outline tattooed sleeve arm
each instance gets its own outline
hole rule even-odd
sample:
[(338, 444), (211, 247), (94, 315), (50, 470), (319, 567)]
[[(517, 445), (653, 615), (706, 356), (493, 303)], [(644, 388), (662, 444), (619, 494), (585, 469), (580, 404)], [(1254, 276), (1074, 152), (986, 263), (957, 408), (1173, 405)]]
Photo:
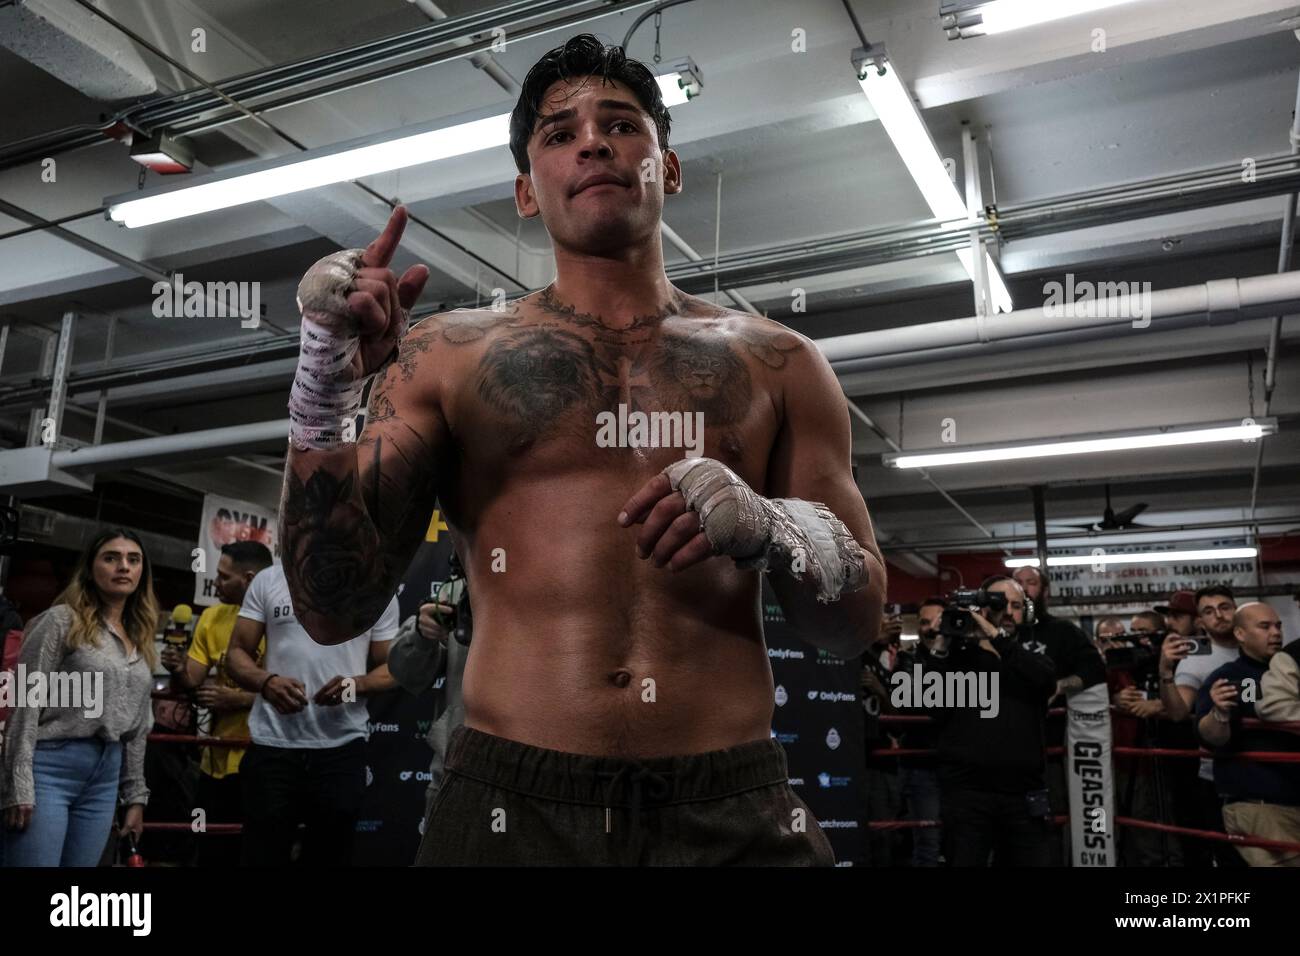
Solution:
[(418, 364), (433, 342), (433, 322), (427, 321), (408, 332), (401, 344), (398, 358), (372, 385), (364, 431), (357, 443), (334, 451), (306, 451), (290, 448), (280, 510), (280, 542), (283, 564), (297, 619), (317, 643), (337, 645), (368, 630), (384, 612), (427, 529), (437, 494), (439, 467), (445, 465), (450, 442), (431, 376), (417, 374)]
[(850, 419), (844, 395), (826, 359), (808, 339), (800, 337), (800, 346), (791, 351), (780, 373), (784, 397), (784, 418), (768, 465), (766, 496), (797, 498), (824, 503), (849, 529), (866, 554), (867, 587), (843, 595), (839, 601), (825, 605), (816, 600), (815, 585), (808, 575), (801, 582), (786, 574), (769, 577), (787, 619), (802, 639), (847, 660), (863, 653), (876, 638), (881, 625), (887, 575), (864, 500), (852, 476)]

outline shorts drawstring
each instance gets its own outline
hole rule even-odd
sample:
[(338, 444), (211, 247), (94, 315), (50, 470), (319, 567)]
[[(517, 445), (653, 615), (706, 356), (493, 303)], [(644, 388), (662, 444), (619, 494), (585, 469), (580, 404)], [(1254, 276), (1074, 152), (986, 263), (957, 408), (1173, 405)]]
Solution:
[(612, 833), (612, 807), (614, 793), (620, 782), (626, 780), (631, 786), (631, 803), (633, 826), (638, 826), (643, 796), (648, 783), (650, 799), (656, 801), (666, 799), (671, 792), (671, 785), (668, 777), (672, 776), (672, 771), (657, 772), (636, 761), (630, 761), (622, 766), (616, 771), (598, 771), (597, 776), (610, 778), (605, 789), (605, 833)]

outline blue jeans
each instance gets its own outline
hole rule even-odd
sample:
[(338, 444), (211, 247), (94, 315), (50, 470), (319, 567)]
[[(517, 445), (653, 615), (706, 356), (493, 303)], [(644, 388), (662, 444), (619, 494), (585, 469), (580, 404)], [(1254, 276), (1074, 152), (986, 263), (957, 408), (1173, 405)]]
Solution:
[(116, 806), (123, 745), (96, 738), (71, 739), (38, 741), (33, 756), (35, 803), (30, 823), (24, 831), (5, 830), (0, 845), (0, 864), (5, 866), (90, 867), (99, 863), (110, 835)]
[[(939, 821), (940, 817), (940, 792), (937, 773), (933, 768), (917, 767), (905, 767), (901, 769), (902, 795), (907, 807), (907, 819)], [(941, 834), (938, 828), (913, 829), (912, 867), (936, 867), (940, 865)]]

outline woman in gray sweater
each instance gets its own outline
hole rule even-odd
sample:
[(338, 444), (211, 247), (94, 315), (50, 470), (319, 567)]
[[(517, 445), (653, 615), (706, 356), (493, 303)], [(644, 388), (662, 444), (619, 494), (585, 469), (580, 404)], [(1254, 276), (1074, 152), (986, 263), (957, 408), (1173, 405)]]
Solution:
[(34, 617), (28, 625), (13, 679), (16, 704), (6, 729), (0, 796), (5, 825), (0, 836), (0, 863), (6, 866), (94, 866), (100, 860), (110, 835), (118, 801), (127, 807), (124, 828), (140, 836), (148, 794), (143, 775), (144, 748), (153, 722), (151, 700), (152, 675), (157, 659), (155, 636), (159, 615), (148, 557), (138, 536), (128, 529), (114, 528), (102, 531), (82, 554), (72, 580), (50, 609)]

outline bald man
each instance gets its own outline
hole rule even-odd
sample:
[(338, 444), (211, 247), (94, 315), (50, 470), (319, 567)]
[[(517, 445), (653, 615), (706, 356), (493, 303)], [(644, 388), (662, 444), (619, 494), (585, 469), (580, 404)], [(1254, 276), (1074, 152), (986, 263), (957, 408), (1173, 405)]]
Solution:
[[(1197, 730), (1202, 742), (1216, 752), (1213, 768), (1215, 786), (1223, 801), (1223, 816), (1226, 832), (1300, 844), (1300, 765), (1223, 759), (1244, 751), (1300, 751), (1300, 742), (1285, 732), (1244, 728), (1241, 720), (1255, 718), (1262, 680), (1272, 657), (1282, 648), (1282, 625), (1275, 608), (1255, 601), (1238, 607), (1233, 618), (1233, 634), (1240, 647), (1240, 657), (1212, 672), (1199, 690), (1196, 703)], [(1236, 847), (1250, 866), (1300, 866), (1300, 853), (1251, 847)]]

